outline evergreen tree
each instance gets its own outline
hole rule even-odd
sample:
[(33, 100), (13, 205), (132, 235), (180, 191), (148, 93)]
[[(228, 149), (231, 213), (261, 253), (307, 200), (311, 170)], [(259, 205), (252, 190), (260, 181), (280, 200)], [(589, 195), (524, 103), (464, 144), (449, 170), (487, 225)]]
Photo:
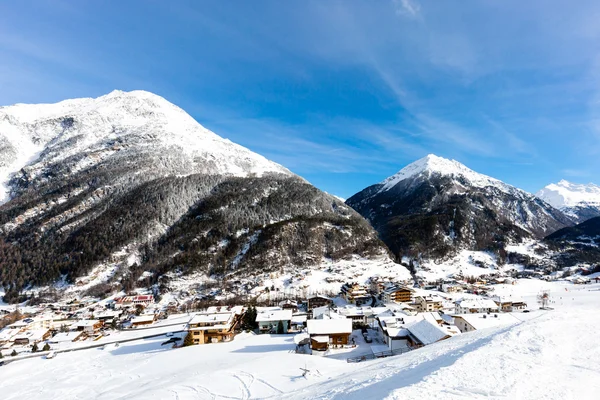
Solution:
[(14, 357), (18, 355), (19, 354), (15, 351), (17, 350), (13, 350), (11, 354), (12, 357)]
[(42, 351), (50, 351), (51, 349), (49, 344), (47, 343), (46, 343), (43, 348)]
[(38, 352), (38, 348), (37, 343), (34, 343), (33, 347), (32, 345), (32, 350), (31, 350), (33, 353)]
[(0, 353), (0, 359), (4, 358), (3, 357), (1, 350)]
[(257, 329), (258, 325), (256, 321), (257, 313), (256, 307), (253, 305), (249, 305), (246, 312), (243, 317), (242, 324), (242, 329), (247, 330), (252, 330)]
[(185, 347), (194, 345), (194, 343), (192, 333), (193, 332), (189, 331), (188, 332), (184, 340), (182, 348), (183, 347)]
[(277, 327), (277, 334), (284, 334), (284, 326), (282, 321), (279, 321)]

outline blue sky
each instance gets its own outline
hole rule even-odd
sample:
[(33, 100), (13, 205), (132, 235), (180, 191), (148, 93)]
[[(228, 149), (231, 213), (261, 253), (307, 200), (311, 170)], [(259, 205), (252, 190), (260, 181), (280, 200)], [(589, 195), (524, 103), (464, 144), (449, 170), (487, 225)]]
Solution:
[(0, 1), (0, 104), (52, 102), (75, 97), (96, 97), (115, 89), (152, 91), (177, 104), (211, 130), (288, 167), (325, 191), (346, 197), (396, 172), (407, 164), (430, 153), (459, 160), (471, 168), (532, 192), (560, 179), (600, 183), (600, 5), (597, 1), (501, 0), (261, 1), (102, 1)]

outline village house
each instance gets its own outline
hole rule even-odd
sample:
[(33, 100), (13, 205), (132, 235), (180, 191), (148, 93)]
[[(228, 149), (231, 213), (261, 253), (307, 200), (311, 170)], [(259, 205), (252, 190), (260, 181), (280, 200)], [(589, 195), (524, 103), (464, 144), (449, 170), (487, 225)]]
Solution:
[(203, 344), (229, 341), (233, 339), (235, 331), (239, 324), (244, 310), (242, 306), (236, 306), (229, 310), (223, 310), (216, 312), (212, 312), (200, 313), (193, 316), (188, 323), (188, 331), (191, 332), (194, 344)]
[(511, 325), (519, 322), (520, 321), (509, 313), (495, 314), (486, 314), (488, 313), (481, 314), (471, 313), (473, 314), (453, 315), (454, 323), (463, 333), (481, 329), (505, 325)]
[(341, 288), (341, 297), (349, 303), (359, 306), (370, 303), (372, 300), (371, 296), (368, 292), (366, 286), (355, 283), (345, 283)]
[(146, 307), (154, 303), (154, 295), (137, 295), (135, 296), (126, 296), (119, 298), (115, 299), (114, 308), (126, 308), (139, 306)]
[(89, 335), (93, 335), (97, 333), (103, 326), (102, 321), (96, 320), (82, 320), (72, 323), (71, 328), (77, 331), (84, 332)]
[(311, 312), (314, 308), (328, 306), (332, 305), (333, 303), (332, 299), (328, 297), (320, 295), (316, 295), (307, 299), (307, 310)]
[(310, 337), (310, 345), (311, 349), (319, 351), (326, 351), (330, 346), (335, 347), (347, 345), (349, 344), (349, 338), (352, 332), (352, 320), (343, 318), (344, 319), (330, 319), (308, 320), (307, 323), (307, 330)]
[(463, 291), (463, 286), (460, 285), (454, 282), (455, 283), (442, 283), (441, 287), (441, 291), (447, 293), (462, 293)]
[(70, 332), (60, 332), (47, 340), (50, 345), (55, 345), (60, 348), (64, 348), (69, 346), (67, 345), (78, 340), (82, 338), (85, 332), (82, 331), (74, 331)]
[(502, 312), (506, 312), (521, 311), (527, 309), (527, 303), (523, 301), (523, 300), (519, 298), (507, 297), (495, 296), (493, 299), (496, 304)]
[(286, 310), (288, 309), (293, 311), (294, 312), (298, 311), (298, 304), (296, 301), (287, 299), (280, 302), (279, 305), (280, 308)]
[(418, 312), (429, 312), (441, 310), (443, 307), (443, 300), (441, 297), (434, 295), (429, 295), (425, 296), (419, 296), (415, 297), (414, 302), (416, 308)]
[(417, 348), (435, 343), (449, 338), (461, 332), (451, 325), (441, 326), (427, 319), (422, 319), (422, 320), (406, 325), (405, 328), (408, 332), (408, 339), (410, 347)]
[(465, 299), (459, 300), (455, 302), (455, 314), (485, 313), (498, 312), (499, 308), (497, 303), (490, 299), (478, 298), (472, 299)]
[(409, 303), (412, 301), (412, 297), (414, 292), (414, 290), (410, 288), (401, 286), (391, 286), (393, 287), (386, 288), (383, 293), (383, 301), (386, 303), (393, 303), (391, 302), (400, 303)]
[(277, 333), (280, 322), (283, 327), (283, 333), (287, 333), (291, 326), (291, 322), (293, 313), (290, 309), (286, 310), (278, 309), (266, 309), (262, 310), (259, 308), (257, 313), (256, 322), (258, 323), (259, 333)]
[(43, 341), (47, 339), (52, 335), (49, 329), (42, 328), (42, 329), (29, 330), (25, 331), (19, 333), (13, 337), (13, 341), (15, 345), (33, 345), (34, 343), (38, 343)]

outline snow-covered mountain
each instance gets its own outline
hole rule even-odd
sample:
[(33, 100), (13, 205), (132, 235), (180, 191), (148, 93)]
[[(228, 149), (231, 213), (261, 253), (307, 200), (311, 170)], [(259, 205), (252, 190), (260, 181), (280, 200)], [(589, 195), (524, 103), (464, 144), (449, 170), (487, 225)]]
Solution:
[(582, 222), (586, 220), (600, 215), (600, 186), (591, 183), (587, 184), (578, 184), (569, 182), (565, 180), (562, 180), (555, 184), (553, 183), (545, 187), (536, 193), (536, 195), (550, 204), (572, 217), (578, 222)]
[(148, 163), (153, 175), (188, 175), (195, 172), (209, 174), (227, 174), (235, 176), (261, 175), (271, 172), (292, 175), (287, 169), (217, 135), (203, 127), (181, 109), (161, 97), (145, 91), (114, 91), (107, 95), (96, 98), (68, 100), (53, 104), (20, 104), (0, 108), (0, 183), (5, 187), (1, 196), (8, 200), (7, 185), (11, 174), (23, 169), (29, 181), (36, 181), (50, 165), (61, 163), (71, 173), (80, 169), (93, 167), (108, 159), (124, 158), (133, 153), (163, 161), (158, 163)]
[(4, 204), (0, 205), (0, 281), (14, 301), (17, 292), (29, 284), (47, 284), (62, 275), (71, 281), (104, 264), (104, 292), (124, 285), (126, 289), (139, 284), (138, 277), (143, 276), (146, 283), (167, 285), (166, 275), (174, 271), (178, 273), (201, 272), (208, 276), (220, 276), (244, 271), (245, 275), (298, 266), (318, 265), (324, 260), (387, 254), (368, 222), (340, 201), (314, 187), (285, 168), (204, 128), (183, 110), (157, 95), (142, 91), (115, 91), (102, 97), (68, 100), (53, 104), (27, 105), (21, 104), (0, 108), (0, 179)]
[(476, 172), (456, 161), (430, 155), (403, 168), (396, 174), (375, 185), (369, 187), (349, 198), (346, 202), (372, 223), (382, 239), (398, 257), (405, 256), (439, 259), (454, 254), (460, 250), (490, 250), (502, 257), (507, 243), (528, 237), (541, 238), (563, 227), (572, 225), (572, 221), (561, 212), (533, 195), (493, 178)]

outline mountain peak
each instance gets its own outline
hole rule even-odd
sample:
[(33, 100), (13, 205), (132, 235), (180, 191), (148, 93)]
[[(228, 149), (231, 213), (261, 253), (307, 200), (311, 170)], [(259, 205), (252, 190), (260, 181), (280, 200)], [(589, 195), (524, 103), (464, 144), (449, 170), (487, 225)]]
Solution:
[(593, 183), (584, 184), (573, 183), (563, 179), (557, 183), (553, 183), (548, 185), (539, 191), (536, 195), (555, 207), (561, 209), (567, 207), (600, 206), (600, 186)]
[(498, 180), (482, 174), (475, 172), (456, 160), (452, 160), (437, 156), (433, 154), (428, 155), (410, 164), (402, 169), (397, 173), (381, 182), (382, 186), (381, 191), (389, 190), (401, 181), (420, 175), (430, 177), (434, 174), (439, 174), (444, 176), (461, 177), (467, 180), (474, 186), (480, 187), (491, 186), (498, 186), (503, 187), (507, 185)]

